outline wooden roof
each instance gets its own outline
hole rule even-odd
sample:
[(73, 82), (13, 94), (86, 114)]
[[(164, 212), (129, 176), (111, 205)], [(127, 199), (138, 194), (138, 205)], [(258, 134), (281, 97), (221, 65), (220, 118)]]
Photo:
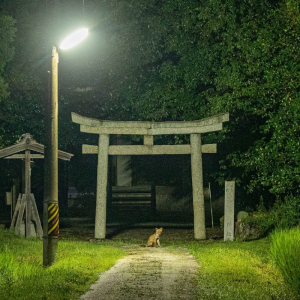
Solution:
[[(19, 153), (27, 150), (34, 151), (38, 153), (39, 154), (32, 154), (30, 155), (32, 159), (39, 158), (44, 158), (44, 150), (45, 146), (36, 142), (33, 138), (29, 133), (25, 133), (27, 134), (22, 135), (20, 139), (18, 140), (16, 144), (6, 148), (0, 149), (0, 158), (14, 159), (23, 158), (25, 157), (24, 153)], [(73, 154), (58, 150), (58, 158), (60, 159), (69, 161), (73, 155)]]

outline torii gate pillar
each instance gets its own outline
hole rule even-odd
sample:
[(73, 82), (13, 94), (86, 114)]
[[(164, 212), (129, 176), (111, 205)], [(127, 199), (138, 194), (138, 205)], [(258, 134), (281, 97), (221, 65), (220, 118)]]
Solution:
[(97, 182), (96, 210), (95, 221), (95, 239), (105, 239), (106, 229), (106, 213), (107, 185), (108, 163), (109, 134), (100, 134), (99, 137), (98, 153)]
[(201, 134), (190, 134), (191, 154), (191, 163), (192, 175), (193, 197), (194, 224), (194, 235), (195, 239), (206, 239), (205, 220), (204, 196), (203, 191), (203, 180), (202, 157), (202, 153)]

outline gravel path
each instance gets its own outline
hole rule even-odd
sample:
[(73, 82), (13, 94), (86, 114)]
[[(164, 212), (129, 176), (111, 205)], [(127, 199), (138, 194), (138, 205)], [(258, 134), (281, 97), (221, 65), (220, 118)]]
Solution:
[(129, 255), (121, 259), (109, 270), (101, 274), (97, 282), (91, 286), (91, 290), (79, 298), (84, 300), (107, 299), (121, 300), (132, 299), (160, 299), (164, 300), (171, 299), (197, 299), (196, 292), (198, 265), (194, 258), (186, 249), (180, 248), (173, 249), (159, 248), (143, 248), (137, 246), (126, 246)]

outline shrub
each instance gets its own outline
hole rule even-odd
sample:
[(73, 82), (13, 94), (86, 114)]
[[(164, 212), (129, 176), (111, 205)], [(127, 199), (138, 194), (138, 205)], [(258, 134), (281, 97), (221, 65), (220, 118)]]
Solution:
[(300, 297), (300, 240), (300, 227), (287, 230), (278, 230), (273, 233), (271, 237), (271, 253), (276, 265), (277, 265), (285, 280), (291, 287), (296, 294)]
[(253, 226), (254, 225), (259, 227), (260, 236), (265, 236), (272, 232), (273, 230), (278, 229), (287, 229), (292, 228), (299, 224), (300, 216), (300, 197), (295, 197), (291, 195), (285, 197), (284, 201), (278, 200), (268, 212), (261, 204), (258, 208), (258, 212), (253, 215), (253, 217), (249, 217), (245, 222)]

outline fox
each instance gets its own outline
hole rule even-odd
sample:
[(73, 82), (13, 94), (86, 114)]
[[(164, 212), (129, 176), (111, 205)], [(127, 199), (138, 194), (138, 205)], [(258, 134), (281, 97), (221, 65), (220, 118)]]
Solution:
[(162, 226), (161, 228), (155, 228), (155, 233), (149, 237), (147, 244), (148, 245), (141, 245), (141, 247), (161, 247), (160, 244), (159, 238), (163, 230)]

